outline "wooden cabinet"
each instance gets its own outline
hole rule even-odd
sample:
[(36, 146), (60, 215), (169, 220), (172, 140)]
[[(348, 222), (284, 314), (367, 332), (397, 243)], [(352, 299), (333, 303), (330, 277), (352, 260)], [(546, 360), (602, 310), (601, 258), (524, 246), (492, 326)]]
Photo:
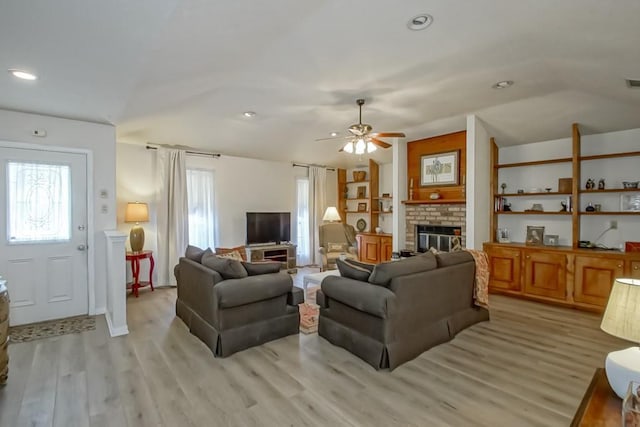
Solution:
[(392, 235), (388, 234), (366, 233), (361, 233), (356, 236), (358, 244), (358, 254), (359, 260), (363, 262), (376, 264), (382, 262), (391, 260), (392, 244)]
[(486, 245), (484, 250), (488, 252), (491, 275), (490, 287), (496, 289), (515, 292), (521, 292), (521, 251), (520, 249), (500, 247), (493, 247), (487, 248)]
[(489, 256), (490, 276), (489, 290), (493, 293), (508, 294), (546, 302), (551, 302), (586, 310), (601, 311), (606, 305), (610, 291), (615, 278), (627, 277), (640, 278), (640, 252), (630, 252), (624, 253), (601, 250), (575, 249), (568, 247), (529, 246), (521, 243), (484, 243), (484, 249)]
[(575, 280), (574, 301), (578, 303), (583, 303), (590, 304), (602, 307), (606, 306), (607, 300), (614, 280), (624, 276), (624, 260), (621, 258), (607, 258), (592, 256), (586, 256), (578, 255), (575, 261)]
[(525, 250), (524, 271), (524, 290), (526, 294), (556, 299), (565, 300), (567, 295), (566, 286), (567, 258), (565, 254), (556, 252), (547, 252), (536, 250)]
[(297, 245), (283, 244), (281, 245), (270, 245), (246, 246), (247, 258), (252, 262), (277, 261), (282, 264), (282, 268), (287, 270), (288, 273), (297, 273), (296, 263), (297, 251), (296, 252)]

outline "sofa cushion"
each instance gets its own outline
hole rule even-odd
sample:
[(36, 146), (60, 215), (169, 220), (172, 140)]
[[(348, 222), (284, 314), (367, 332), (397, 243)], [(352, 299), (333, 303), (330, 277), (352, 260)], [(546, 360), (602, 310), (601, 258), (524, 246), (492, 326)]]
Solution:
[(189, 245), (188, 245), (186, 250), (185, 253), (185, 257), (191, 260), (196, 262), (201, 263), (203, 255), (206, 253), (213, 253), (209, 247), (205, 250), (204, 250), (195, 246)]
[(328, 243), (326, 244), (327, 248), (327, 252), (336, 252), (340, 253), (342, 252), (346, 252), (348, 248), (348, 244), (346, 243)]
[(220, 258), (227, 258), (239, 261), (241, 262), (244, 261), (239, 251), (235, 250), (232, 250), (234, 251), (223, 253), (216, 253), (216, 255)]
[(240, 261), (228, 258), (222, 258), (212, 254), (204, 254), (202, 258), (202, 265), (203, 265), (219, 273), (223, 279), (240, 279), (248, 276), (248, 273)]
[(342, 260), (340, 259), (336, 259), (336, 264), (341, 276), (353, 279), (363, 281), (367, 281), (370, 275), (372, 270), (363, 267), (358, 265), (349, 259)]
[(473, 256), (469, 252), (465, 251), (456, 251), (454, 252), (443, 252), (436, 255), (437, 264), (439, 268), (463, 263), (468, 262), (474, 262)]
[(371, 274), (368, 280), (371, 284), (388, 287), (393, 278), (396, 277), (436, 269), (437, 265), (436, 257), (432, 253), (428, 252), (423, 254), (398, 261), (387, 262), (375, 265)]
[(217, 298), (219, 308), (230, 308), (265, 300), (281, 296), (286, 296), (291, 290), (293, 285), (291, 277), (287, 274), (283, 272), (282, 273), (268, 274), (246, 277), (242, 279), (232, 279), (223, 281), (212, 288)]
[(278, 273), (281, 268), (281, 263), (277, 262), (267, 262), (255, 263), (241, 262), (247, 272), (249, 276), (261, 275), (263, 274)]
[(219, 255), (225, 254), (228, 253), (235, 251), (239, 252), (240, 256), (242, 257), (242, 261), (247, 261), (246, 252), (245, 246), (237, 246), (239, 247), (225, 248), (215, 248), (215, 253)]

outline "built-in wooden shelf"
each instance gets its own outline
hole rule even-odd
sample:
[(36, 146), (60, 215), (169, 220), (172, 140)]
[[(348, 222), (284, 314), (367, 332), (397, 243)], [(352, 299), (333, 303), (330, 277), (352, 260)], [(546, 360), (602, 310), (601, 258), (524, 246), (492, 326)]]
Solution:
[(580, 214), (583, 215), (640, 215), (640, 211), (595, 211), (591, 212), (585, 211), (581, 211)]
[(567, 158), (563, 158), (544, 160), (525, 162), (510, 163), (502, 164), (498, 164), (494, 167), (498, 169), (503, 168), (520, 167), (527, 166), (531, 166), (551, 164), (558, 163), (571, 163), (573, 160), (573, 158), (569, 157)]
[(369, 180), (364, 180), (360, 181), (348, 181), (344, 183), (346, 184), (356, 184), (365, 183), (369, 183)]
[(422, 200), (405, 200), (401, 202), (404, 204), (466, 204), (466, 200), (464, 199), (424, 199)]
[(494, 213), (498, 214), (503, 215), (571, 215), (572, 213), (573, 212), (559, 211), (557, 212), (549, 211), (497, 211)]
[(614, 189), (603, 189), (599, 190), (595, 189), (591, 190), (579, 190), (580, 193), (591, 193), (589, 194), (598, 193), (612, 193), (633, 192), (640, 192), (640, 188), (632, 188), (628, 189), (620, 188), (616, 188)]
[(532, 192), (528, 193), (515, 193), (495, 194), (494, 198), (495, 197), (517, 197), (538, 196), (547, 196), (570, 195), (573, 193), (567, 192), (538, 192), (530, 193)]
[(391, 214), (394, 212), (390, 211), (383, 211), (375, 210), (377, 211), (372, 211), (372, 213), (381, 214)]
[(362, 214), (369, 213), (369, 210), (365, 211), (359, 211), (345, 210), (345, 213), (350, 214), (360, 213)]
[(390, 197), (385, 197), (379, 196), (381, 197), (372, 197), (372, 199), (377, 200), (391, 200), (394, 198)]
[(351, 201), (367, 201), (370, 199), (366, 198), (347, 198), (344, 200)]
[(640, 156), (640, 151), (633, 151), (631, 152), (626, 152), (607, 154), (596, 155), (586, 156), (582, 156), (579, 158), (581, 161), (602, 159), (615, 158), (625, 157)]

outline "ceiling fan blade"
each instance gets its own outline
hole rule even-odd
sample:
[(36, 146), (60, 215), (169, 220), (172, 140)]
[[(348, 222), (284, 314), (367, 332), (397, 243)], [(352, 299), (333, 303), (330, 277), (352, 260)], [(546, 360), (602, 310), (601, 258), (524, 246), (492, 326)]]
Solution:
[(351, 135), (347, 136), (341, 136), (325, 138), (315, 139), (316, 142), (320, 141), (335, 140), (333, 141), (342, 140), (349, 140), (353, 139), (353, 136)]
[(401, 132), (382, 132), (378, 133), (375, 133), (369, 134), (373, 137), (403, 137), (407, 136), (403, 133)]
[(391, 144), (389, 144), (383, 141), (373, 137), (371, 137), (369, 138), (372, 143), (382, 148), (387, 148), (391, 147)]

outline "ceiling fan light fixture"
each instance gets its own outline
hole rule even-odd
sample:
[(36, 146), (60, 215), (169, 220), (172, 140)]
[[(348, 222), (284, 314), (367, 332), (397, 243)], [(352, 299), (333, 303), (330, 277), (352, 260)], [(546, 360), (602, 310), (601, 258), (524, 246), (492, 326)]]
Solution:
[(256, 116), (256, 112), (250, 111), (245, 111), (244, 113), (243, 111), (243, 116), (247, 118), (252, 118)]
[(419, 14), (410, 19), (407, 24), (408, 29), (415, 31), (423, 30), (430, 26), (433, 21), (433, 17), (428, 14)]
[(365, 139), (358, 139), (356, 143), (355, 144), (355, 154), (356, 154), (360, 155), (365, 153), (367, 146), (364, 140)]
[(367, 144), (367, 153), (371, 153), (377, 150), (377, 147), (370, 141), (368, 141)]
[(334, 131), (335, 132), (331, 132), (330, 135), (331, 137), (335, 137), (339, 135), (339, 133)]
[(9, 69), (8, 72), (15, 77), (20, 79), (34, 81), (32, 80), (37, 80), (37, 76), (34, 74), (23, 70), (17, 69)]
[(351, 141), (344, 146), (343, 150), (348, 153), (353, 153), (354, 151), (354, 143)]

